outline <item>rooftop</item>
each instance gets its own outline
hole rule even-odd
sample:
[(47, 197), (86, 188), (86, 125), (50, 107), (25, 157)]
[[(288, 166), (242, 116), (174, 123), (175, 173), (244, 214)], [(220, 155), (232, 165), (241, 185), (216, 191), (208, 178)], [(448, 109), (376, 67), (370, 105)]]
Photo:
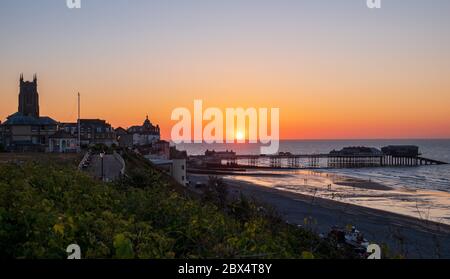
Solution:
[(44, 116), (42, 117), (37, 118), (30, 116), (24, 115), (21, 113), (17, 112), (7, 117), (7, 119), (2, 125), (8, 126), (9, 125), (34, 125), (38, 126), (47, 125), (56, 125), (57, 123), (58, 122), (49, 117)]

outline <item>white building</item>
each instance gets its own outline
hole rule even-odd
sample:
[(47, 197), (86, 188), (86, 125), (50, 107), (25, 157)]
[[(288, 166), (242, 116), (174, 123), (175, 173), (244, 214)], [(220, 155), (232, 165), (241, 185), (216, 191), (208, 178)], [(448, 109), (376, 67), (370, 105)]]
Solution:
[(162, 160), (164, 159), (149, 159), (153, 164), (166, 172), (180, 184), (184, 186), (186, 186), (188, 182), (186, 174), (186, 160), (184, 159)]
[(155, 126), (152, 124), (147, 116), (142, 126), (133, 126), (129, 128), (127, 132), (132, 135), (133, 141), (133, 145), (135, 146), (139, 146), (150, 145), (160, 140), (160, 130), (159, 125)]

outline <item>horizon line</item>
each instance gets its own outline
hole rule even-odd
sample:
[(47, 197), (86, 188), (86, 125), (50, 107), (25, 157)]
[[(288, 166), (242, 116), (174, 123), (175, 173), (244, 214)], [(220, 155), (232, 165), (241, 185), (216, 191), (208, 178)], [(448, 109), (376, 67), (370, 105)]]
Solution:
[[(397, 140), (450, 140), (450, 138), (351, 138), (331, 139), (327, 139), (323, 138), (325, 139), (280, 139), (280, 141), (381, 141), (386, 140), (384, 141)], [(248, 144), (262, 144), (260, 143), (251, 143), (247, 142), (243, 143), (239, 143), (235, 142), (231, 143), (224, 142), (222, 143), (212, 143), (215, 144), (241, 144), (239, 145)], [(184, 144), (198, 144), (193, 142), (191, 143), (181, 143)], [(167, 141), (172, 142), (172, 140), (162, 139)], [(204, 144), (205, 142), (200, 143), (200, 144)]]

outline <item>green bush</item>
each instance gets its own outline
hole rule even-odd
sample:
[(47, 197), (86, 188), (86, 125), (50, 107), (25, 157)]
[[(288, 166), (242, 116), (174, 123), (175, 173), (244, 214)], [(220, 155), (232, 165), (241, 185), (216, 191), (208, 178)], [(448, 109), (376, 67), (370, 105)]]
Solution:
[[(22, 165), (10, 164), (0, 165), (0, 258), (49, 258), (62, 259), (67, 257), (66, 247), (73, 243), (80, 245), (83, 258), (237, 258), (246, 257), (279, 258), (301, 258), (306, 256), (315, 258), (346, 257), (343, 252), (310, 232), (288, 225), (264, 211), (259, 210), (258, 204), (244, 198), (227, 206), (226, 210), (220, 208), (217, 204), (190, 197), (174, 190), (173, 182), (158, 171), (148, 166), (144, 163), (115, 184), (106, 184), (95, 180), (71, 167), (36, 163), (28, 163)], [(219, 205), (223, 205), (219, 198)]]

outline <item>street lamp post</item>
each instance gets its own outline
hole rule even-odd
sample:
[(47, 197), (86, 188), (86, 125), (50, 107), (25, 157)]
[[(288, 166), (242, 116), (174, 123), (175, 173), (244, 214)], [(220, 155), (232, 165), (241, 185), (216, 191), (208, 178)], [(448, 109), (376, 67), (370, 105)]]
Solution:
[(105, 153), (103, 152), (100, 153), (101, 161), (101, 180), (104, 181), (104, 157)]

